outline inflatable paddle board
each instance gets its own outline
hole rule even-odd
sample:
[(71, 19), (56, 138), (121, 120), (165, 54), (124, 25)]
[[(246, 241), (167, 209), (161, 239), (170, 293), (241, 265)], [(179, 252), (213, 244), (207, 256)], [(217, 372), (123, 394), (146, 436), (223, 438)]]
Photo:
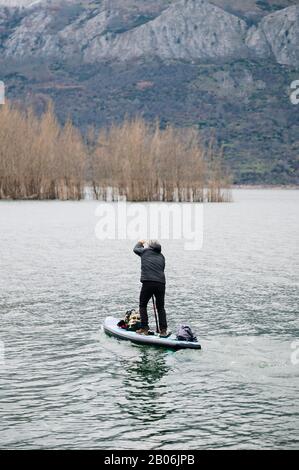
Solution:
[(151, 335), (141, 335), (136, 333), (132, 331), (128, 331), (117, 326), (119, 320), (113, 317), (107, 317), (104, 322), (103, 326), (104, 330), (107, 335), (115, 337), (121, 340), (125, 340), (130, 341), (136, 344), (154, 346), (163, 347), (177, 350), (180, 349), (201, 349), (201, 345), (197, 342), (193, 342), (181, 341), (177, 340), (175, 335), (171, 335), (167, 337), (161, 337), (157, 334)]

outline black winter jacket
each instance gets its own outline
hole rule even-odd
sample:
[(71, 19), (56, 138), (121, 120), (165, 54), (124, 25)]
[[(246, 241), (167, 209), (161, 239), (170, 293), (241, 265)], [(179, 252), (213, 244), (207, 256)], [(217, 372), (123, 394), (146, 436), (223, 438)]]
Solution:
[(165, 284), (166, 282), (164, 271), (165, 269), (165, 260), (164, 256), (161, 252), (161, 245), (157, 243), (156, 245), (145, 249), (141, 243), (137, 243), (133, 250), (135, 254), (141, 257), (141, 282), (147, 281), (151, 281), (158, 282)]

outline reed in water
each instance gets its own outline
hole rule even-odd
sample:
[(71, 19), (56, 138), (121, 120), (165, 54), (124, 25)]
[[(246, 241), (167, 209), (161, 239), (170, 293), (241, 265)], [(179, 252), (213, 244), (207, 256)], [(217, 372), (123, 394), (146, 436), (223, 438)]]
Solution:
[(222, 150), (218, 149), (213, 138), (208, 146), (204, 145), (201, 140), (200, 133), (194, 129), (178, 129), (169, 125), (165, 130), (161, 130), (158, 123), (154, 126), (139, 118), (102, 130), (93, 140), (91, 159), (92, 186), (98, 199), (116, 199), (120, 196), (124, 196), (131, 201), (143, 201), (220, 202), (230, 200), (230, 179), (225, 168)]
[(203, 145), (199, 132), (194, 129), (180, 129), (170, 126), (161, 131), (158, 122), (154, 125), (147, 123), (141, 118), (127, 119), (121, 124), (97, 131), (91, 130), (86, 138), (68, 121), (63, 127), (59, 124), (51, 104), (43, 115), (38, 118), (31, 109), (24, 112), (8, 103), (0, 107), (0, 199), (80, 199), (84, 197), (86, 187), (92, 187), (94, 198), (102, 200), (116, 200), (123, 195), (130, 201), (199, 201), (220, 202), (230, 200), (229, 181), (223, 161), (223, 155), (211, 139), (210, 146)]
[(52, 104), (39, 119), (30, 108), (26, 113), (14, 108), (9, 104), (0, 107), (0, 198), (23, 199), (80, 199), (83, 193), (86, 150), (80, 133), (69, 120), (62, 128), (59, 124), (54, 114)]

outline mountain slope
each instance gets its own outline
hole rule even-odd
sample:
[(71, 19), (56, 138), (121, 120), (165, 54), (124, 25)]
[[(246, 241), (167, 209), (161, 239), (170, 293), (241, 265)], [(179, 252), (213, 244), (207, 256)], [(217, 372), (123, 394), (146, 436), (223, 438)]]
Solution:
[(153, 56), (163, 59), (188, 60), (202, 60), (246, 56), (244, 37), (246, 33), (246, 22), (203, 0), (180, 0), (172, 5), (155, 19), (135, 29), (115, 38), (101, 36), (94, 39), (84, 53), (84, 59), (89, 62), (101, 59), (112, 59), (125, 60), (134, 59), (144, 56), (148, 57)]
[(257, 26), (250, 27), (243, 19), (204, 0), (177, 0), (164, 9), (158, 7), (154, 13), (134, 15), (134, 10), (122, 10), (117, 3), (109, 2), (109, 8), (105, 1), (94, 5), (91, 9), (83, 8), (81, 3), (59, 3), (54, 7), (50, 1), (48, 8), (39, 6), (28, 10), (23, 19), (12, 28), (2, 46), (5, 56), (21, 58), (28, 56), (64, 59), (76, 56), (87, 63), (104, 60), (128, 60), (143, 57), (158, 57), (164, 60), (221, 60), (245, 58), (249, 56), (268, 57), (273, 53), (278, 63), (299, 65), (299, 6), (295, 5), (264, 17)]
[(299, 5), (290, 7), (267, 16), (260, 22), (256, 31), (259, 41), (254, 42), (254, 49), (261, 48), (266, 49), (267, 45), (269, 46), (275, 58), (278, 63), (293, 66), (299, 66)]
[(218, 139), (225, 147), (225, 156), (234, 173), (234, 181), (238, 183), (299, 183), (299, 121), (298, 110), (289, 100), (290, 83), (299, 77), (299, 5), (287, 0), (264, 1), (244, 0), (216, 0), (209, 2), (205, 0), (114, 0), (76, 1), (45, 0), (26, 9), (12, 8), (0, 8), (0, 79), (6, 81), (8, 97), (34, 106), (39, 112), (43, 109), (49, 97), (54, 101), (59, 118), (63, 121), (70, 115), (76, 124), (85, 130), (90, 125), (101, 126), (139, 113), (150, 120), (160, 117), (162, 126), (170, 122), (180, 126), (196, 125), (206, 136), (215, 131)]

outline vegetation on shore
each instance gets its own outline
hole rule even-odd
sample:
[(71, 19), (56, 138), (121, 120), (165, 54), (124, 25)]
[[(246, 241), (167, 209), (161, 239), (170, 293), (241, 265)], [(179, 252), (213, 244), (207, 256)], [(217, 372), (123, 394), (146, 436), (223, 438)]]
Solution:
[(0, 199), (43, 199), (78, 200), (84, 198), (86, 187), (92, 188), (94, 198), (102, 200), (115, 199), (123, 195), (130, 201), (196, 201), (221, 202), (230, 200), (230, 179), (224, 166), (222, 152), (212, 139), (207, 146), (202, 142), (199, 132), (193, 128), (181, 129), (170, 126), (161, 131), (158, 122), (154, 125), (145, 122), (142, 118), (126, 119), (123, 123), (99, 130), (90, 129), (86, 137), (68, 120), (64, 126), (60, 125), (50, 104), (46, 112), (39, 117), (30, 109), (24, 112), (8, 103), (0, 107)]

